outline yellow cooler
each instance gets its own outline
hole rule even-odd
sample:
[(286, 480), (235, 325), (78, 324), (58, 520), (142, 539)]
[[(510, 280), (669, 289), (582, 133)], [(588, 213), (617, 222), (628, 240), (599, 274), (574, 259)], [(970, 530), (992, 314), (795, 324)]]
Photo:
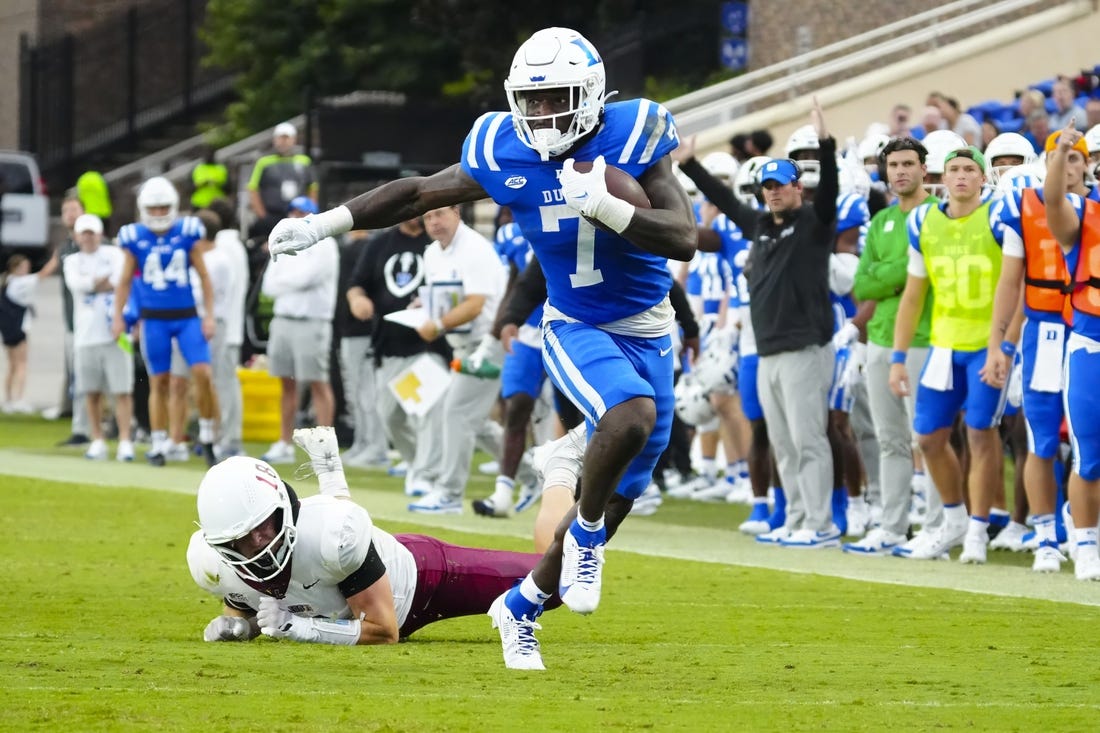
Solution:
[(281, 385), (280, 379), (272, 376), (266, 371), (243, 368), (238, 368), (238, 375), (241, 386), (243, 409), (242, 439), (246, 442), (273, 442), (279, 440), (281, 423), (280, 413)]

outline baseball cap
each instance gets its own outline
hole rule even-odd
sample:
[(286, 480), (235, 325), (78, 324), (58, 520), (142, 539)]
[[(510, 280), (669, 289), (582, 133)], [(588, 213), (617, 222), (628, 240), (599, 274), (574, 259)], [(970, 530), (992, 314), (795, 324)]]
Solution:
[(290, 201), (288, 207), (288, 211), (299, 211), (308, 214), (317, 214), (319, 211), (317, 204), (312, 199), (307, 196), (298, 196)]
[(296, 127), (292, 124), (288, 122), (283, 122), (275, 126), (273, 133), (273, 137), (285, 136), (296, 137), (297, 133)]
[[(1044, 151), (1048, 153), (1055, 149), (1061, 134), (1061, 130), (1051, 133), (1047, 138), (1044, 147)], [(1089, 156), (1089, 148), (1083, 136), (1074, 144), (1072, 149), (1078, 150), (1087, 160)]]
[(987, 172), (987, 166), (985, 158), (981, 151), (976, 147), (971, 145), (964, 148), (961, 148), (950, 151), (944, 158), (944, 166), (954, 158), (961, 157), (970, 159), (977, 163), (983, 172)]
[(799, 168), (795, 162), (789, 159), (772, 159), (764, 164), (760, 169), (759, 180), (761, 184), (767, 181), (775, 181), (781, 185), (786, 185), (794, 182), (799, 179), (801, 172)]
[(101, 219), (97, 215), (87, 213), (78, 217), (75, 222), (73, 227), (74, 233), (79, 233), (89, 231), (99, 234), (103, 234), (103, 227)]

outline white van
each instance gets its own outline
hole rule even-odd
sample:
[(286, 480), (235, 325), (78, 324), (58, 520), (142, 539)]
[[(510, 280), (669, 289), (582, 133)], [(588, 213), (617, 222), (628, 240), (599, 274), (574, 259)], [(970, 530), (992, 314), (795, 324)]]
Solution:
[(6, 248), (41, 248), (46, 246), (49, 238), (49, 200), (35, 160), (30, 154), (20, 152), (0, 150), (0, 209), (2, 213), (0, 220), (0, 243)]

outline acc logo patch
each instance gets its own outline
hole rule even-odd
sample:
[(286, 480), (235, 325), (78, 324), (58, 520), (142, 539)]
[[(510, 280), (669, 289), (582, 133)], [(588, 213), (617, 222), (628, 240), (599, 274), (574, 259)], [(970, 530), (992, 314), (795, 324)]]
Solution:
[(504, 183), (505, 186), (514, 189), (519, 189), (526, 185), (527, 179), (523, 176), (510, 176)]

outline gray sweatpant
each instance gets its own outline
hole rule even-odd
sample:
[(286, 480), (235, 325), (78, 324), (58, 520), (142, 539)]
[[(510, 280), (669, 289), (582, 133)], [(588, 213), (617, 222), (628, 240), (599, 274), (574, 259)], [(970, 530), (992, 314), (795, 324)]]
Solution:
[(373, 461), (380, 461), (386, 458), (388, 445), (377, 406), (378, 402), (372, 341), (370, 336), (342, 337), (340, 344), (340, 357), (345, 390), (345, 401), (354, 425), (354, 441), (351, 450), (357, 452), (361, 449), (366, 451), (364, 458)]
[[(925, 361), (929, 352), (928, 348), (912, 348), (908, 351), (906, 364), (911, 386), (910, 394), (903, 399), (893, 395), (889, 386), (891, 348), (869, 343), (866, 373), (868, 399), (880, 451), (880, 481), (883, 510), (882, 527), (891, 532), (905, 534), (909, 525), (908, 519), (913, 471), (913, 453), (914, 435), (912, 430), (916, 386)], [(943, 510), (937, 492), (929, 492), (929, 523), (933, 524)]]
[(758, 392), (780, 476), (787, 498), (787, 528), (793, 531), (802, 528), (824, 532), (832, 523), (831, 499), (833, 478), (832, 454), (826, 434), (829, 390), (834, 370), (835, 352), (831, 344), (812, 346), (795, 351), (760, 357), (758, 371)]
[(226, 335), (226, 322), (218, 318), (214, 337), (210, 343), (212, 377), (220, 411), (220, 423), (218, 431), (219, 444), (230, 450), (240, 450), (242, 445), (243, 400), (240, 383), (237, 372), (240, 360), (241, 344), (227, 344)]

